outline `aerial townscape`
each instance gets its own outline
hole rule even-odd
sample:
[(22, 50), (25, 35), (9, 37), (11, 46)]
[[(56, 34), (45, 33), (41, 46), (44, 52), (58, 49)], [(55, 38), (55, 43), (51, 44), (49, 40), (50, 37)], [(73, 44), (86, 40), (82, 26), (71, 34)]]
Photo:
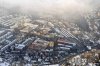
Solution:
[(13, 7), (8, 8), (8, 9), (4, 6), (0, 6), (0, 66), (100, 66), (100, 7), (96, 7), (92, 9), (88, 12), (84, 12), (74, 13), (73, 12), (69, 13), (69, 12), (65, 15), (53, 14), (50, 12), (51, 13), (42, 12), (44, 13), (33, 11), (36, 13), (25, 13), (17, 11), (18, 7), (13, 8)]

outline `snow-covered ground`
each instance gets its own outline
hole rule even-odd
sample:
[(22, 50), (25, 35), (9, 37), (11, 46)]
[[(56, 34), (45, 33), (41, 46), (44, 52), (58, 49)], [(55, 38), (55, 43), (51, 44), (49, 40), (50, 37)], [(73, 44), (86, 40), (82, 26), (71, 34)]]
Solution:
[(1, 64), (0, 62), (0, 66), (9, 66), (10, 64), (6, 62), (2, 62)]

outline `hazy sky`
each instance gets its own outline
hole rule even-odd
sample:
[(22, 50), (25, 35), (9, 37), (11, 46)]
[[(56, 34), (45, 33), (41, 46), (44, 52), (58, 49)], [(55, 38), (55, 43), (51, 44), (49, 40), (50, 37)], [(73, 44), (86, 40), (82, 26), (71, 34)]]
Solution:
[[(31, 12), (34, 11), (44, 12), (57, 13), (61, 13), (61, 14), (66, 12), (75, 11), (87, 11), (91, 9), (92, 9), (92, 8), (94, 5), (99, 3), (100, 1), (100, 0), (0, 0), (0, 6), (6, 7), (7, 8), (16, 7), (16, 6), (20, 7), (21, 10), (26, 12), (31, 11)], [(94, 3), (91, 2), (95, 1), (94, 2)]]

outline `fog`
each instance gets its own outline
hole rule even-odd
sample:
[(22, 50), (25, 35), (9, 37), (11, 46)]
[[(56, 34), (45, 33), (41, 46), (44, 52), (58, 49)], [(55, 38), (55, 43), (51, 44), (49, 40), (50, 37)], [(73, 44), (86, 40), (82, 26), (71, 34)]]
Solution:
[(67, 14), (72, 13), (70, 14), (79, 13), (83, 13), (91, 11), (93, 8), (99, 6), (98, 4), (100, 4), (100, 0), (0, 0), (0, 7), (7, 8), (7, 9), (16, 8), (17, 6), (18, 11), (25, 13), (35, 13), (36, 12), (41, 14), (42, 13), (57, 14), (61, 15), (62, 14)]

